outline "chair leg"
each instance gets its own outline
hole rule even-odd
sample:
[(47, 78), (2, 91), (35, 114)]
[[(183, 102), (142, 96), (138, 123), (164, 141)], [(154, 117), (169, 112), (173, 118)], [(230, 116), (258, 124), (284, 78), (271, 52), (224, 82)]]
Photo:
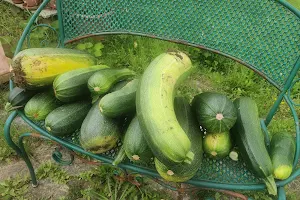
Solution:
[(278, 187), (278, 200), (286, 200), (286, 198), (285, 191), (283, 187)]
[(24, 133), (26, 134), (22, 134), (19, 138), (19, 146), (22, 153), (22, 157), (26, 164), (29, 170), (32, 182), (32, 185), (33, 187), (37, 187), (38, 185), (34, 169), (32, 164), (28, 156), (24, 147), (23, 140), (24, 137), (29, 136), (32, 134), (30, 133)]
[(18, 143), (22, 145), (19, 148), (13, 141), (10, 134), (10, 130), (11, 124), (17, 115), (17, 111), (13, 111), (8, 117), (4, 126), (4, 136), (7, 143), (11, 148), (15, 150), (15, 151), (25, 162), (29, 170), (31, 176), (33, 188), (37, 186), (37, 184), (36, 178), (33, 167), (27, 155), (25, 149), (24, 151), (24, 146), (22, 142), (20, 142)]

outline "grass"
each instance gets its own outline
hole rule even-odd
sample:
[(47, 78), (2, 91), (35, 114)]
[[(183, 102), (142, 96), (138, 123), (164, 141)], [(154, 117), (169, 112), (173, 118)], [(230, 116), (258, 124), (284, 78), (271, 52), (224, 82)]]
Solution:
[[(278, 93), (269, 83), (262, 79), (252, 71), (237, 63), (227, 58), (194, 48), (178, 44), (136, 36), (123, 36), (118, 37), (114, 36), (107, 36), (103, 42), (104, 47), (101, 51), (102, 56), (99, 56), (99, 63), (104, 63), (110, 66), (118, 68), (127, 67), (137, 72), (139, 77), (144, 70), (157, 55), (170, 49), (179, 49), (186, 52), (191, 58), (196, 70), (179, 88), (178, 95), (184, 95), (190, 100), (197, 94), (206, 91), (217, 91), (225, 94), (232, 99), (242, 96), (249, 96), (257, 102), (261, 117), (265, 117), (269, 109), (277, 97)], [(133, 198), (139, 198), (143, 195), (159, 199), (160, 198), (168, 199), (170, 197), (155, 192), (148, 187), (145, 188), (141, 191), (126, 183), (117, 182), (113, 177), (112, 168), (105, 167), (85, 172), (76, 176), (70, 176), (58, 166), (47, 162), (42, 164), (37, 171), (38, 176), (40, 179), (48, 177), (54, 182), (68, 184), (72, 190), (69, 195), (62, 199), (91, 198), (116, 197), (128, 199), (129, 195), (137, 195)], [(5, 51), (8, 55), (12, 55), (16, 42), (16, 38), (20, 37), (22, 30), (28, 19), (29, 14), (21, 12), (13, 7), (4, 4), (0, 6), (1, 18), (0, 27), (0, 39), (5, 46)], [(287, 104), (282, 101), (280, 108), (269, 127), (270, 134), (283, 131), (288, 131), (294, 134), (294, 122), (291, 117)], [(14, 197), (26, 193), (29, 177), (19, 177), (4, 181), (4, 189), (10, 188), (6, 194)], [(14, 152), (8, 146), (5, 142), (3, 137), (0, 137), (0, 162), (12, 162), (17, 159)], [(7, 85), (0, 85), (0, 110), (4, 110), (2, 102), (5, 102), (7, 97)], [(15, 123), (12, 127), (12, 134), (15, 141), (18, 137), (18, 135), (28, 129)], [(33, 41), (37, 41), (45, 35), (50, 38), (51, 42), (54, 42), (53, 35), (43, 30), (33, 35)], [(197, 195), (199, 197), (211, 195), (218, 199), (226, 199), (222, 194), (215, 192), (200, 191)], [(269, 196), (262, 192), (245, 192), (255, 199), (270, 199)], [(26, 143), (28, 150), (34, 151), (34, 143), (41, 142), (31, 139)], [(80, 44), (95, 43), (99, 43), (99, 39), (90, 38), (81, 41)], [(296, 84), (294, 89), (295, 93), (295, 100), (299, 102), (300, 98), (297, 93), (300, 89), (300, 84)], [(0, 130), (3, 130), (4, 122), (8, 114), (0, 115)], [(290, 0), (296, 7), (300, 8), (300, 2), (296, 0)], [(296, 199), (295, 194), (289, 194), (290, 199)], [(131, 193), (124, 194), (125, 189), (131, 191)], [(78, 43), (69, 45), (76, 48)], [(69, 183), (75, 180), (76, 184)], [(35, 46), (38, 42), (33, 42)], [(299, 108), (297, 111), (300, 114)]]
[(300, 4), (299, 0), (286, 0), (296, 8), (299, 10), (300, 10)]

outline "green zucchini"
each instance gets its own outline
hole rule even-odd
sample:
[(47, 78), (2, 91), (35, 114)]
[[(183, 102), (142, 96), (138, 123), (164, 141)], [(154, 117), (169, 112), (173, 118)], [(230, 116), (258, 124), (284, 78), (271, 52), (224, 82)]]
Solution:
[(134, 79), (128, 83), (121, 89), (117, 91), (110, 93), (106, 95), (100, 100), (99, 104), (99, 108), (100, 110), (105, 116), (110, 117), (118, 117), (124, 115), (128, 113), (132, 113), (134, 112), (136, 107), (135, 105), (136, 95), (136, 91), (138, 87), (139, 81), (138, 79)]
[(223, 94), (209, 92), (205, 92), (195, 96), (192, 102), (192, 105), (199, 123), (203, 128), (205, 128), (207, 133), (220, 133), (228, 131), (232, 128), (236, 121), (237, 117), (237, 112), (234, 106), (232, 101)]
[(91, 103), (88, 101), (79, 101), (77, 102), (63, 105), (57, 108), (50, 113), (49, 114), (45, 120), (45, 126), (48, 132), (53, 135), (62, 137), (63, 136), (67, 136), (71, 134), (75, 131), (80, 128), (81, 125), (91, 106)]
[(123, 144), (125, 152), (128, 158), (132, 161), (138, 163), (142, 163), (146, 164), (150, 162), (150, 161), (153, 156), (152, 152), (148, 146), (146, 141), (144, 138), (142, 131), (140, 127), (139, 122), (137, 117), (134, 117), (129, 125), (127, 130), (125, 134)]
[(8, 97), (8, 101), (5, 106), (5, 110), (8, 112), (13, 110), (19, 108), (23, 107), (28, 101), (30, 99), (34, 96), (37, 92), (33, 90), (26, 90), (22, 88), (16, 87), (14, 87), (12, 91), (11, 90)]
[(105, 65), (95, 65), (97, 66), (92, 66), (90, 67), (73, 70), (62, 74), (56, 77), (56, 78), (53, 83), (53, 87), (56, 98), (63, 102), (69, 102), (76, 101), (81, 98), (83, 98), (90, 95), (89, 88), (88, 90), (87, 83), (89, 78), (96, 72), (101, 70), (102, 69), (106, 69), (109, 67)]
[(100, 111), (98, 107), (99, 101), (97, 101), (92, 107), (85, 118), (81, 126), (80, 135), (80, 143), (83, 148), (88, 151), (95, 153), (102, 153), (107, 151), (114, 147), (119, 139), (120, 135), (119, 125), (117, 121), (113, 119), (104, 116)]
[(61, 103), (57, 100), (52, 92), (42, 92), (44, 93), (39, 93), (33, 96), (26, 104), (24, 110), (25, 115), (30, 119), (34, 121), (39, 121), (44, 120), (47, 116), (48, 114), (61, 105)]
[(293, 169), (293, 163), (296, 149), (295, 140), (293, 136), (291, 134), (283, 132), (284, 133), (277, 133), (273, 135), (270, 145), (270, 154), (272, 162), (274, 169), (274, 177), (277, 179), (283, 180), (288, 178), (291, 174)]
[(261, 129), (259, 117), (258, 110), (256, 103), (250, 98), (246, 97), (242, 97), (235, 100), (234, 104), (237, 109), (237, 121), (231, 131), (234, 139), (239, 149), (241, 155), (246, 164), (254, 173), (258, 177), (262, 178), (264, 181), (270, 194), (275, 195), (277, 194), (277, 188), (274, 180), (273, 173), (273, 168), (271, 160), (265, 145), (263, 133)]
[(195, 119), (188, 101), (181, 97), (176, 97), (174, 102), (175, 112), (179, 123), (187, 135), (191, 142), (191, 150), (195, 156), (191, 164), (183, 163), (175, 163), (171, 165), (166, 165), (161, 162), (155, 157), (155, 166), (160, 175), (167, 181), (178, 182), (183, 182), (188, 180), (194, 176), (197, 172), (201, 165), (203, 156), (202, 139), (203, 135), (198, 127), (197, 122)]
[(127, 79), (134, 76), (135, 74), (134, 72), (126, 68), (122, 69), (107, 69), (97, 72), (90, 77), (88, 81), (88, 87), (93, 96), (99, 96), (104, 94), (108, 92), (114, 84), (121, 80)]
[(229, 131), (225, 131), (227, 132), (219, 133), (214, 133), (206, 134), (204, 139), (203, 142), (203, 148), (205, 153), (211, 158), (217, 159), (226, 157), (227, 156), (228, 156), (230, 151), (232, 147), (232, 145), (230, 136)]
[(185, 78), (189, 75), (192, 70), (192, 65), (188, 56), (181, 52), (168, 52), (160, 55), (152, 61), (145, 71), (141, 79), (139, 87), (137, 91), (136, 102), (137, 115), (141, 126), (144, 137), (156, 158), (165, 163), (179, 163), (184, 162), (189, 163), (193, 160), (194, 154), (190, 151), (191, 147), (191, 143), (186, 134), (177, 121), (174, 109), (173, 103), (176, 86)]

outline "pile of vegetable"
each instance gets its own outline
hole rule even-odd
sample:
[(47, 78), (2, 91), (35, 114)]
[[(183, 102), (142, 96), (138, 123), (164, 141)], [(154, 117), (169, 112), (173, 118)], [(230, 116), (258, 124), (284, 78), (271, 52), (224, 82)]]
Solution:
[[(27, 49), (16, 55), (13, 60), (14, 80), (17, 86), (11, 91), (6, 109), (11, 110), (24, 107), (25, 116), (34, 121), (45, 120), (45, 129), (52, 135), (59, 137), (69, 136), (80, 128), (80, 144), (86, 150), (97, 154), (106, 152), (115, 147), (118, 141), (122, 140), (122, 146), (113, 164), (117, 165), (127, 158), (134, 163), (146, 164), (153, 161), (158, 172), (165, 180), (175, 182), (183, 182), (192, 178), (201, 166), (204, 153), (212, 159), (222, 159), (228, 156), (236, 161), (241, 157), (249, 169), (258, 177), (264, 181), (270, 194), (275, 195), (277, 189), (274, 178), (284, 180), (290, 176), (295, 152), (295, 140), (289, 133), (277, 133), (272, 138), (270, 152), (266, 147), (263, 133), (261, 129), (258, 111), (256, 103), (248, 97), (241, 97), (232, 101), (223, 94), (212, 92), (206, 92), (196, 95), (190, 104), (184, 97), (176, 97), (176, 87), (194, 70), (190, 58), (185, 54), (179, 51), (172, 51), (161, 54), (152, 61), (139, 79), (134, 72), (128, 69), (116, 69), (103, 65), (96, 65), (96, 59), (89, 54), (78, 50), (45, 48), (43, 49)], [(130, 121), (125, 131), (120, 127), (124, 127), (124, 118)]]

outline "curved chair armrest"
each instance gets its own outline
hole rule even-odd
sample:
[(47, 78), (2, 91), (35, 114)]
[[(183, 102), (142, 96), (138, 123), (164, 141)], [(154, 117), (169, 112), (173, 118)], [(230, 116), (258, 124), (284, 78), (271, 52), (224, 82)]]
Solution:
[(294, 159), (294, 160), (293, 164), (294, 170), (297, 165), (300, 154), (300, 135), (299, 118), (297, 112), (294, 106), (295, 106), (292, 101), (289, 97), (290, 96), (284, 95), (284, 98), (290, 108), (291, 112), (292, 115), (295, 123), (296, 140), (296, 153)]
[(38, 8), (34, 14), (33, 14), (24, 30), (18, 43), (14, 54), (15, 55), (20, 52), (21, 49), (23, 45), (24, 41), (26, 38), (31, 29), (32, 24), (33, 24), (39, 15), (40, 13), (50, 1), (51, 0), (44, 0), (40, 6)]

